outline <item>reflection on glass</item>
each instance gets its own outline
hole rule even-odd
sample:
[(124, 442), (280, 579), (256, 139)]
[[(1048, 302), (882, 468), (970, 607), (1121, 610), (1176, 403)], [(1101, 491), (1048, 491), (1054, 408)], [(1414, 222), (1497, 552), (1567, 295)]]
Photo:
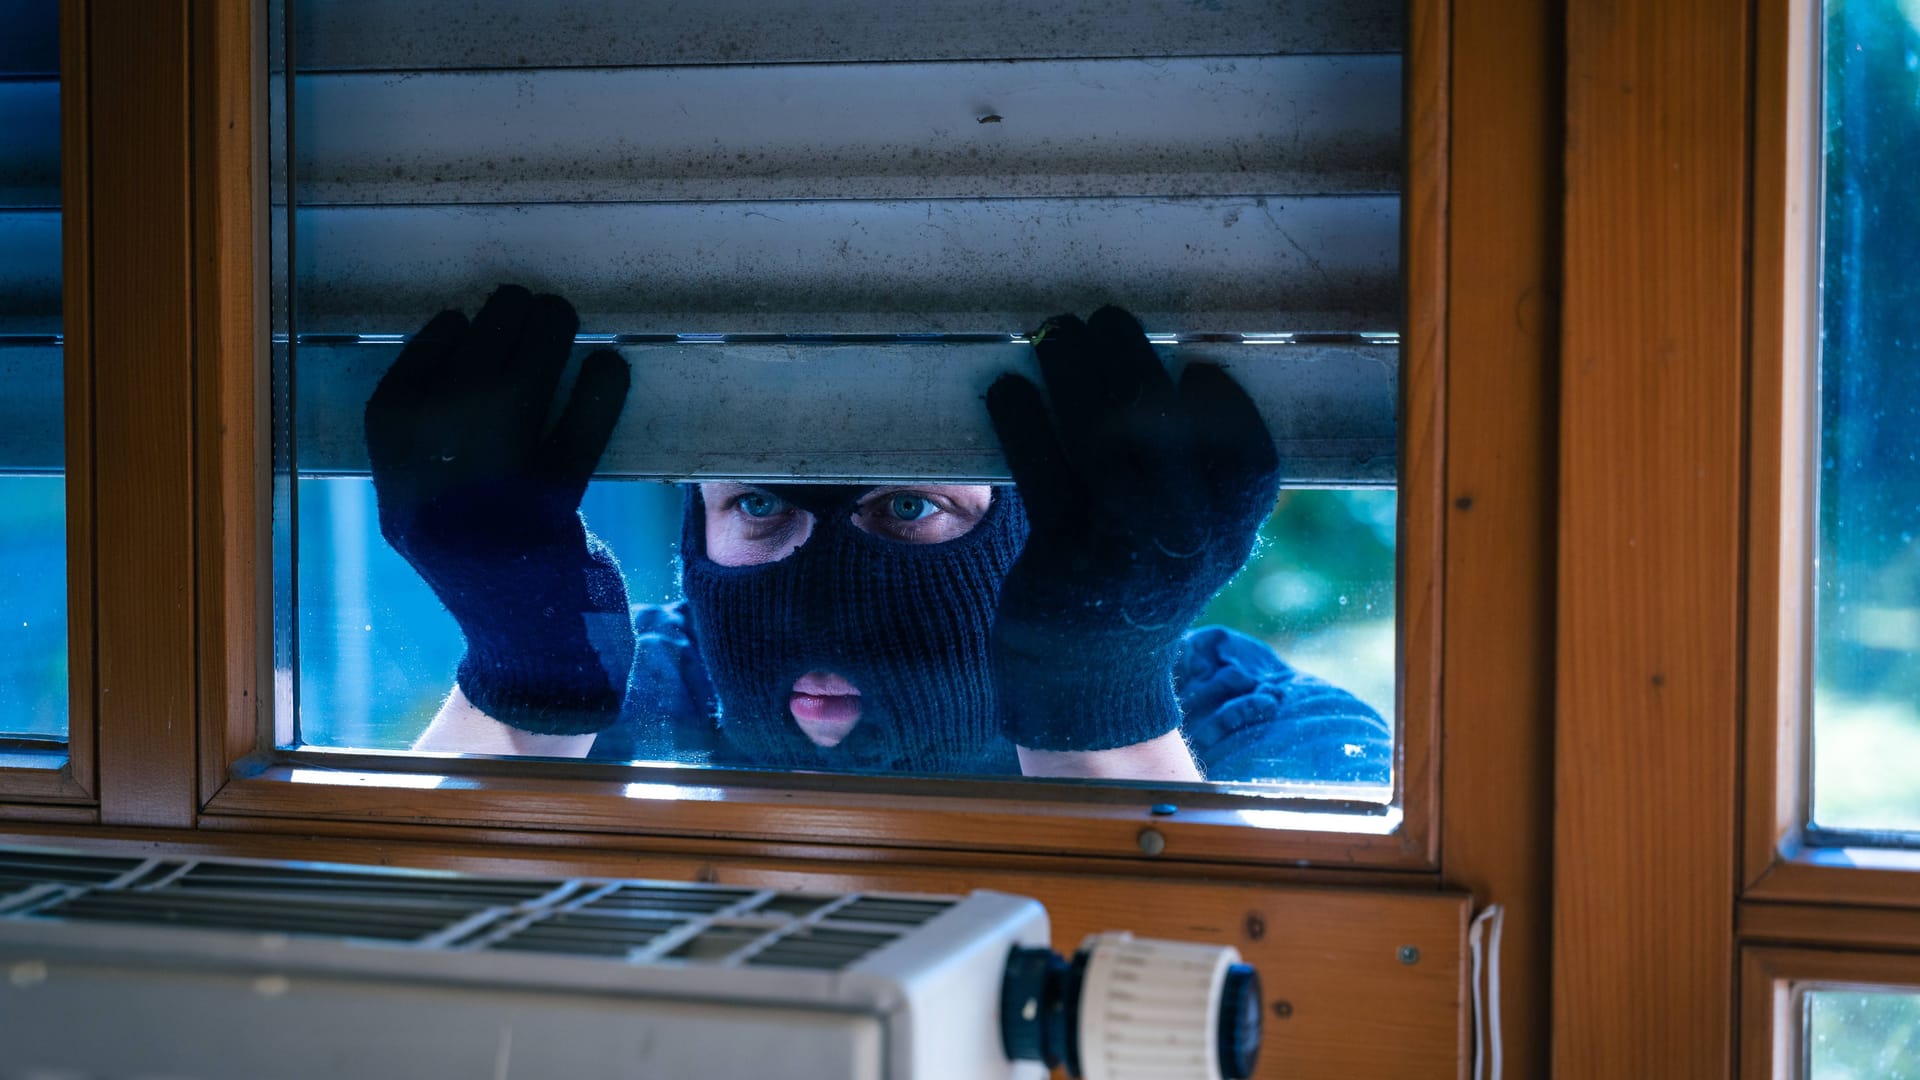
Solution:
[(1920, 1077), (1920, 994), (1909, 992), (1823, 990), (1806, 993), (1805, 1044), (1806, 1080), (1888, 1080), (1899, 1077)]
[(61, 308), (60, 97), (57, 0), (5, 0), (0, 7), (0, 139), (0, 384), (7, 388), (0, 395), (0, 740), (64, 740), (68, 727), (63, 381)]
[(1886, 0), (1830, 1), (1825, 12), (1825, 140), (1817, 650), (1815, 702), (1813, 821), (1823, 828), (1920, 832), (1920, 313), (1920, 277), (1914, 274), (1913, 253), (1920, 250), (1920, 202), (1913, 197), (1913, 176), (1920, 167), (1920, 39), (1912, 5)]
[(968, 44), (901, 39), (889, 4), (789, 4), (778, 45), (687, 34), (673, 54), (594, 59), (527, 34), (586, 45), (635, 30), (621, 9), (485, 0), (463, 16), (463, 44), (388, 32), (328, 0), (290, 0), (289, 67), (276, 149), (277, 265), (277, 654), (287, 687), (283, 742), (777, 769), (1315, 783), (1381, 802), (1391, 785), (1400, 140), (1398, 32), (1372, 17), (1268, 20), (1266, 4), (1232, 0), (1219, 21), (1128, 0), (1115, 19), (1154, 33), (1082, 27), (1044, 10), (1019, 23), (962, 15)]

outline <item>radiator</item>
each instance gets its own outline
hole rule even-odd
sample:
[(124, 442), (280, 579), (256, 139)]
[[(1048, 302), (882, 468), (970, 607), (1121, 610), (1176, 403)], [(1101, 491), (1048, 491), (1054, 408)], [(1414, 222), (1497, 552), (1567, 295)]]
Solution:
[(229, 860), (137, 860), (9, 850), (0, 862), (0, 1076), (80, 1078), (283, 1078), (566, 1077), (1038, 1080), (1051, 1064), (1091, 1080), (1246, 1077), (1259, 1044), (1259, 980), (1233, 949), (1096, 934), (1070, 960), (1051, 951), (1046, 911), (1032, 899), (981, 891), (965, 896), (790, 892), (706, 884), (596, 879), (496, 879), (421, 871)]

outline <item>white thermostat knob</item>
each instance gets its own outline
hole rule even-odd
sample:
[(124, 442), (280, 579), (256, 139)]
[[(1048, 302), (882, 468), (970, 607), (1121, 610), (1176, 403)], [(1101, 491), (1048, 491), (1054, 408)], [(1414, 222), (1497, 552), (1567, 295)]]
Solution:
[(1251, 1075), (1260, 1042), (1262, 1004), (1257, 976), (1232, 947), (1137, 939), (1124, 932), (1090, 935), (1079, 952), (1086, 959), (1079, 1003), (1079, 1074), (1087, 1080), (1240, 1080)]

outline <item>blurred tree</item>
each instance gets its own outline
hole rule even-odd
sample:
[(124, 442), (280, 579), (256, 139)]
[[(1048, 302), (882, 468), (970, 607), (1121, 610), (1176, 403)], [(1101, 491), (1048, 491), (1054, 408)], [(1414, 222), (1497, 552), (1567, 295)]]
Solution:
[(1262, 526), (1253, 556), (1203, 614), (1198, 623), (1225, 625), (1264, 639), (1283, 651), (1291, 641), (1341, 625), (1392, 619), (1397, 495), (1393, 489), (1304, 489), (1283, 491), (1273, 513)]

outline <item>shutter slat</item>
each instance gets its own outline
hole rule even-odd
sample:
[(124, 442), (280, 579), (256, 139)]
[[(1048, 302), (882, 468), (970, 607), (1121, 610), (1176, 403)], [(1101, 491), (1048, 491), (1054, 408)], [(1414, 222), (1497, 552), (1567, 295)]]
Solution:
[(399, 70), (636, 66), (697, 63), (817, 62), (1207, 55), (1239, 53), (1346, 53), (1399, 51), (1404, 25), (1401, 0), (1084, 0), (1039, 5), (1023, 0), (788, 0), (702, 0), (698, 3), (636, 5), (628, 0), (450, 0), (309, 0), (292, 7), (296, 64), (302, 70)]
[(52, 76), (59, 72), (59, 13), (61, 5), (53, 0), (4, 0), (0, 5), (0, 61), (0, 76)]
[[(891, 346), (695, 344), (622, 346), (635, 374), (627, 411), (601, 464), (601, 475), (652, 478), (831, 476), (876, 479), (1004, 480), (1007, 476), (980, 398), (996, 375), (1031, 364), (1026, 345), (922, 344)], [(1180, 364), (1197, 359), (1224, 363), (1261, 403), (1292, 484), (1391, 484), (1395, 473), (1396, 346), (1388, 344), (1186, 344), (1162, 348)], [(300, 466), (304, 474), (364, 474), (367, 466), (361, 420), (368, 395), (398, 352), (399, 345), (302, 344), (299, 351)], [(0, 347), (0, 453), (5, 471), (53, 471), (61, 468), (61, 349), (52, 345)], [(871, 445), (876, 417), (914, 417), (912, 424), (889, 423), (886, 445)]]
[[(57, 208), (60, 204), (60, 162), (59, 83), (52, 79), (0, 80), (0, 160), (0, 208)], [(5, 259), (17, 258), (10, 248), (0, 247)]]
[(60, 313), (62, 290), (61, 213), (56, 209), (38, 210), (0, 210), (0, 274), (0, 334), (56, 335), (62, 332)]
[[(1008, 475), (981, 399), (994, 378), (1007, 370), (1033, 371), (1030, 347), (1018, 344), (922, 344), (890, 346), (689, 344), (621, 346), (634, 371), (626, 410), (600, 466), (601, 475), (660, 479), (801, 476), (873, 480), (1005, 481)], [(1224, 364), (1260, 403), (1281, 455), (1284, 477), (1291, 484), (1392, 484), (1395, 464), (1396, 347), (1392, 345), (1270, 344), (1186, 344), (1164, 348), (1178, 362), (1204, 360)], [(397, 353), (398, 345), (302, 345), (298, 351), (299, 465), (303, 473), (361, 473), (367, 468), (361, 418), (366, 398)]]
[(590, 204), (305, 209), (297, 213), (294, 279), (302, 334), (410, 333), (443, 306), (475, 307), (494, 282), (516, 281), (562, 293), (581, 311), (583, 330), (607, 333), (1020, 333), (1061, 311), (1087, 312), (1107, 302), (1122, 302), (1156, 332), (1392, 331), (1397, 325), (1398, 199), (1391, 197), (960, 200), (873, 202)]
[(63, 348), (54, 344), (23, 346), (0, 343), (0, 385), (6, 388), (0, 395), (0, 473), (57, 473), (64, 469)]
[(1229, 57), (1183, 60), (724, 67), (303, 77), (296, 86), (299, 203), (336, 204), (914, 198), (1391, 192), (1399, 188), (1399, 58), (1363, 57)]

